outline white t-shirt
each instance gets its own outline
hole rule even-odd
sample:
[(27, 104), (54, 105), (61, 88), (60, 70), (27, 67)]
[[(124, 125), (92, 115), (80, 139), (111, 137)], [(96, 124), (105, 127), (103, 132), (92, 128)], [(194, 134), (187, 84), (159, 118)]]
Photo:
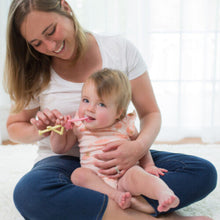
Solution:
[[(146, 72), (147, 68), (145, 63), (142, 57), (138, 51), (133, 45), (132, 43), (119, 36), (104, 36), (93, 34), (98, 44), (100, 50), (102, 61), (102, 68), (106, 68), (117, 69), (123, 72), (128, 76), (129, 80), (134, 79)], [(28, 109), (32, 109), (40, 106), (41, 111), (46, 108), (51, 109), (55, 109), (59, 110), (62, 114), (75, 116), (74, 115), (77, 110), (79, 106), (81, 95), (81, 90), (84, 83), (76, 83), (67, 81), (62, 78), (51, 68), (51, 80), (47, 88), (34, 100), (29, 104)], [(38, 142), (39, 148), (37, 161), (46, 157), (56, 154), (51, 151), (49, 137), (48, 137)], [(65, 153), (65, 155), (79, 156), (79, 150), (76, 144), (69, 152)]]

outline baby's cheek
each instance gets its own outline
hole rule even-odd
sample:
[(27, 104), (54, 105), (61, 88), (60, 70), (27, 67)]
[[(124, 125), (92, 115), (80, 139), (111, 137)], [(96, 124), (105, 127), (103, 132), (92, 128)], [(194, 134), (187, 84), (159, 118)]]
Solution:
[(84, 117), (85, 112), (83, 106), (80, 106), (78, 110), (78, 114), (80, 118), (83, 117)]
[(102, 123), (106, 123), (108, 120), (108, 118), (104, 116), (101, 115), (99, 118), (99, 122)]
[(103, 124), (107, 124), (109, 121), (109, 117), (106, 113), (102, 112), (99, 114), (99, 123)]

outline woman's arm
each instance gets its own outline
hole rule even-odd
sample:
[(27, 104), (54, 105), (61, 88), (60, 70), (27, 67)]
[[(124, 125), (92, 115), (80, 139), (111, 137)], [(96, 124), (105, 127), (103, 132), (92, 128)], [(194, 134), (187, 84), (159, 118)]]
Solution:
[[(51, 111), (48, 109), (42, 110), (44, 111), (39, 111), (39, 107), (34, 109), (28, 110), (22, 110), (21, 112), (14, 114), (10, 114), (7, 121), (7, 128), (10, 139), (16, 142), (25, 143), (32, 143), (37, 141), (41, 139), (50, 134), (50, 132), (45, 133), (45, 134), (40, 136), (37, 130), (41, 130), (46, 129), (47, 126), (53, 126), (55, 123), (57, 118), (61, 117), (62, 116), (60, 112), (56, 109)], [(38, 118), (38, 120), (35, 119), (36, 115)]]
[(140, 133), (136, 141), (138, 141), (139, 145), (139, 151), (143, 153), (144, 156), (146, 152), (147, 152), (159, 133), (161, 125), (161, 115), (155, 98), (150, 80), (148, 75), (147, 72), (145, 73), (139, 77), (131, 81), (132, 93), (132, 101), (137, 111), (140, 121)]
[(9, 137), (12, 141), (24, 143), (32, 143), (37, 141), (41, 139), (43, 137), (39, 136), (37, 127), (35, 125), (31, 124), (30, 119), (34, 117), (35, 117), (36, 113), (38, 112), (39, 108), (35, 108), (35, 109), (28, 110), (24, 110), (18, 113), (14, 114), (10, 114), (7, 121), (7, 128), (9, 136)]

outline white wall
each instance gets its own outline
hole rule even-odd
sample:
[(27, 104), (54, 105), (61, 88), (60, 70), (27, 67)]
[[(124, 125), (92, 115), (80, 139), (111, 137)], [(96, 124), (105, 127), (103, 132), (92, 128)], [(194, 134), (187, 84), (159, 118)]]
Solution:
[(6, 39), (5, 40), (6, 34), (6, 29), (7, 17), (10, 1), (0, 1), (0, 83), (1, 81), (0, 88), (0, 143), (2, 139), (3, 140), (7, 139), (8, 137), (6, 129), (6, 120), (9, 112), (10, 104), (9, 98), (7, 94), (5, 92), (3, 88), (2, 82), (3, 76), (4, 65), (5, 59), (4, 60), (5, 54), (5, 49), (6, 43), (5, 45)]

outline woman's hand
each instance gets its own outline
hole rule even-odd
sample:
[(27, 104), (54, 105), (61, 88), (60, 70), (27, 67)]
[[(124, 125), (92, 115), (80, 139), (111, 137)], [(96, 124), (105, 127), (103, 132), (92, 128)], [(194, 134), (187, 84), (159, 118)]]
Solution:
[[(62, 120), (63, 118), (62, 114), (56, 109), (52, 110), (50, 110), (46, 108), (42, 111), (38, 111), (35, 118), (31, 118), (30, 120), (31, 124), (35, 126), (38, 130), (42, 130), (46, 129), (47, 126), (54, 126), (56, 122), (57, 118), (58, 119)], [(46, 132), (48, 133), (44, 133), (43, 136), (45, 137), (50, 135), (50, 132)]]
[[(65, 127), (67, 123), (72, 123), (67, 121), (72, 117), (70, 115), (66, 115), (64, 116), (60, 115), (56, 120), (55, 126), (56, 125), (62, 125), (60, 126)], [(71, 125), (72, 127), (72, 124)]]
[(113, 142), (110, 144), (106, 145), (103, 149), (103, 153), (102, 154), (98, 154), (95, 156), (98, 160), (102, 160), (100, 161), (96, 161), (94, 165), (100, 168), (100, 173), (108, 176), (111, 178), (118, 178), (122, 176), (128, 169), (136, 164), (139, 159), (143, 156), (143, 152), (140, 152), (139, 148), (139, 144), (138, 141), (134, 141), (122, 140), (121, 141), (117, 141)]

